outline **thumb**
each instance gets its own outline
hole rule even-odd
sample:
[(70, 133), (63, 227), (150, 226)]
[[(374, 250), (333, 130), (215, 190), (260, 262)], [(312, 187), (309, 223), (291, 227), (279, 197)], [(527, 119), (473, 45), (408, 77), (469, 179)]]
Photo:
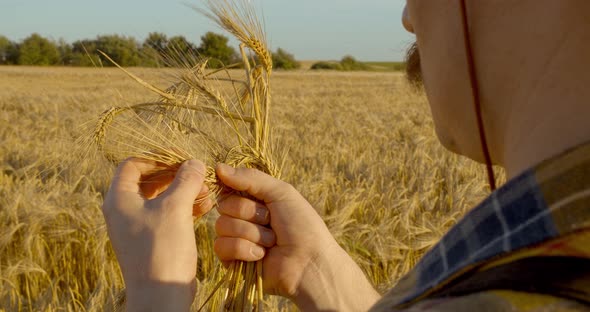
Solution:
[(219, 178), (225, 185), (237, 191), (242, 191), (247, 193), (257, 199), (263, 201), (267, 204), (281, 200), (293, 195), (292, 192), (296, 192), (290, 185), (258, 170), (246, 168), (233, 168), (225, 164), (219, 164), (216, 169)]
[[(168, 205), (192, 207), (195, 200), (199, 194), (202, 188), (206, 171), (205, 165), (200, 160), (188, 160), (181, 165), (176, 174), (170, 186), (159, 198), (166, 201)], [(187, 210), (188, 215), (192, 213), (192, 210)]]

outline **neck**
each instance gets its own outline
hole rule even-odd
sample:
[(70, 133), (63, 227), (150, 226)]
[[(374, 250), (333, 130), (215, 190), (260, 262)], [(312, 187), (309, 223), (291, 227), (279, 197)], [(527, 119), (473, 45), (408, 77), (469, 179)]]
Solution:
[(590, 123), (587, 118), (590, 114), (590, 106), (587, 102), (590, 97), (589, 93), (587, 97), (577, 98), (567, 98), (562, 95), (555, 98), (548, 96), (539, 98), (525, 106), (531, 108), (528, 112), (514, 113), (520, 118), (512, 118), (504, 137), (503, 164), (510, 179), (545, 160), (556, 156), (567, 150), (590, 141)]

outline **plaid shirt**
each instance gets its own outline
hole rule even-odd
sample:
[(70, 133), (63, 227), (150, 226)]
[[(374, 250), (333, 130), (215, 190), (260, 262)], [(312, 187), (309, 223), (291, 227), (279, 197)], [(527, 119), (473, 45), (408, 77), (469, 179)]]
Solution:
[(443, 237), (400, 282), (373, 307), (372, 311), (550, 311), (590, 311), (590, 144), (586, 144), (545, 162), (513, 179), (471, 211)]

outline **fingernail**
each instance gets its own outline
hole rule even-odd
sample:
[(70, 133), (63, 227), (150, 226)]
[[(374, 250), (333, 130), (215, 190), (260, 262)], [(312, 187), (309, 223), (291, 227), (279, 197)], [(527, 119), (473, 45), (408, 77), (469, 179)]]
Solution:
[(266, 230), (262, 232), (261, 237), (262, 241), (265, 246), (271, 245), (274, 241), (274, 235), (270, 230)]
[(255, 246), (250, 248), (250, 251), (253, 256), (257, 258), (261, 258), (263, 257), (265, 252), (263, 248), (258, 246)]
[(218, 166), (220, 171), (224, 174), (227, 175), (233, 175), (235, 172), (235, 168), (232, 167), (226, 164), (220, 163)]
[(257, 208), (256, 206), (256, 213), (255, 211), (256, 217), (257, 221), (263, 223), (267, 221), (268, 221), (269, 216), (269, 212), (267, 208), (258, 206)]

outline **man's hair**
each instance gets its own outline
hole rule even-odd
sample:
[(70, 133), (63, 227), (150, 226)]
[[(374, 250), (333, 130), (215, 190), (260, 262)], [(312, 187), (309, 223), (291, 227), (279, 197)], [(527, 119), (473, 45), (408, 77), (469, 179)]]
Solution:
[(421, 61), (418, 46), (415, 41), (409, 48), (406, 53), (405, 57), (406, 71), (406, 78), (408, 82), (412, 85), (416, 87), (422, 86), (423, 82), (421, 67)]

